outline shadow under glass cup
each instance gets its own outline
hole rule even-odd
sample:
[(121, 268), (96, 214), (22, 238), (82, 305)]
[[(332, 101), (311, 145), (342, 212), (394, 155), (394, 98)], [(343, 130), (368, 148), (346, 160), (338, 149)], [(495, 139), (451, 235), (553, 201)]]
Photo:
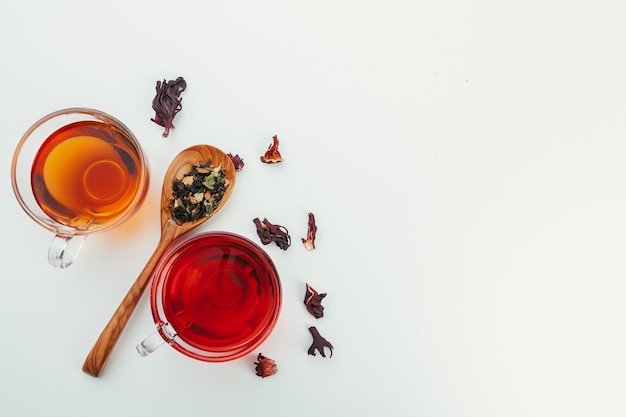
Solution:
[(54, 233), (48, 252), (48, 260), (54, 267), (65, 268), (73, 263), (88, 234), (103, 232), (116, 227), (132, 216), (143, 203), (149, 184), (149, 173), (148, 162), (140, 145), (131, 131), (119, 120), (101, 111), (87, 108), (69, 108), (52, 113), (42, 118), (29, 128), (18, 143), (12, 159), (11, 176), (13, 190), (22, 209), (38, 224)]
[(153, 317), (158, 331), (136, 346), (141, 356), (146, 356), (165, 342), (180, 352), (192, 358), (208, 362), (224, 362), (244, 356), (259, 346), (271, 333), (278, 319), (282, 298), (280, 279), (272, 260), (260, 247), (246, 238), (230, 232), (207, 232), (191, 238), (180, 238), (173, 242), (161, 258), (154, 271), (150, 297)]

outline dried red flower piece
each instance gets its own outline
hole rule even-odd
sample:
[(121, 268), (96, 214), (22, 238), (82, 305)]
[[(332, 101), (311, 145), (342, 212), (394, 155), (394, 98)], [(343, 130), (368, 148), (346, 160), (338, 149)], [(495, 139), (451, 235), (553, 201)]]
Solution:
[(283, 226), (270, 223), (266, 218), (261, 222), (258, 217), (252, 220), (256, 226), (257, 234), (264, 245), (274, 242), (281, 249), (286, 250), (290, 246), (291, 240), (287, 229)]
[(176, 115), (182, 108), (180, 95), (186, 88), (186, 82), (181, 76), (174, 80), (167, 81), (165, 80), (156, 82), (156, 94), (152, 103), (152, 109), (156, 112), (155, 117), (150, 120), (165, 128), (162, 136), (165, 138), (169, 135), (169, 130), (174, 128), (173, 124), (173, 120)]
[(244, 162), (242, 158), (237, 154), (235, 155), (230, 154), (232, 153), (227, 153), (227, 155), (231, 160), (233, 163), (236, 172), (237, 171), (241, 171), (241, 170), (244, 166)]
[(318, 350), (322, 357), (326, 357), (324, 350), (326, 346), (330, 351), (330, 357), (332, 357), (333, 351), (333, 347), (331, 343), (327, 341), (324, 337), (323, 338), (315, 327), (313, 326), (308, 328), (313, 337), (313, 341), (312, 345), (308, 348), (308, 354), (315, 356), (315, 350)]
[(315, 221), (315, 217), (314, 217), (313, 213), (308, 213), (308, 222), (307, 235), (306, 239), (301, 237), (301, 239), (306, 249), (310, 251), (315, 249), (315, 240), (317, 228)]
[(275, 135), (273, 138), (273, 142), (268, 148), (264, 154), (259, 158), (262, 162), (270, 164), (283, 162), (284, 160), (281, 155), (278, 149), (279, 143), (278, 137)]
[(319, 293), (314, 289), (307, 283), (306, 288), (304, 303), (307, 309), (314, 317), (318, 319), (323, 317), (323, 312), (324, 308), (321, 304), (322, 300), (326, 297), (327, 293)]
[(258, 361), (253, 364), (256, 365), (255, 370), (257, 375), (263, 378), (276, 374), (277, 370), (275, 361), (270, 358), (263, 356), (260, 352), (256, 360)]

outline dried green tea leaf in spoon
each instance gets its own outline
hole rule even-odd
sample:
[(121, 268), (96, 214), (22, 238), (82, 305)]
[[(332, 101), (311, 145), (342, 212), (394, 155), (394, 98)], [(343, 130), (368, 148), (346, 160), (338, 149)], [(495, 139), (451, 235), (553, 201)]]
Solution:
[(221, 166), (213, 167), (211, 159), (206, 162), (197, 164), (193, 166), (191, 170), (173, 183), (172, 188), (172, 195), (169, 206), (170, 212), (174, 221), (178, 224), (194, 221), (206, 216), (210, 216), (219, 205), (222, 198), (226, 192), (229, 184), (224, 171)]

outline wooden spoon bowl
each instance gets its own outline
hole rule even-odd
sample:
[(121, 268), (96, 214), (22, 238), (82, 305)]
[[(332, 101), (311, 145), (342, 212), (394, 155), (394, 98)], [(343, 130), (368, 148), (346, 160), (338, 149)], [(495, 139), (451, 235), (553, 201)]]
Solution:
[[(221, 209), (232, 193), (236, 178), (234, 166), (231, 160), (225, 153), (218, 149), (209, 145), (197, 145), (186, 149), (179, 153), (171, 163), (164, 177), (163, 186), (161, 197), (161, 228), (162, 234), (161, 243), (163, 240), (163, 233), (173, 236), (170, 241), (192, 229), (210, 218)], [(224, 170), (229, 185), (219, 204), (211, 214), (192, 222), (177, 224), (172, 219), (169, 207), (173, 192), (172, 186), (175, 181), (179, 180), (186, 174), (190, 172), (193, 166), (199, 162), (206, 162), (211, 159), (213, 166), (221, 166)]]
[[(210, 145), (196, 145), (182, 151), (173, 159), (164, 176), (161, 198), (161, 234), (159, 242), (153, 254), (100, 335), (87, 357), (82, 368), (84, 372), (95, 377), (99, 376), (113, 348), (148, 284), (152, 275), (153, 270), (164, 251), (173, 240), (203, 223), (220, 210), (231, 195), (235, 184), (236, 174), (234, 166), (230, 158), (224, 152)], [(198, 163), (205, 163), (210, 160), (213, 167), (221, 166), (228, 181), (228, 186), (218, 206), (213, 210), (211, 214), (194, 221), (177, 224), (172, 218), (169, 207), (173, 192), (172, 185), (178, 180), (191, 171), (192, 167)]]

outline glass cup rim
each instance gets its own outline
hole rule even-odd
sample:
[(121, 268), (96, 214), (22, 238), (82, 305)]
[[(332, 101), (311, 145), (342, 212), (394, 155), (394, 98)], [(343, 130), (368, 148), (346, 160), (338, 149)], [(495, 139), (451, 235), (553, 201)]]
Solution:
[[(60, 236), (79, 236), (112, 229), (125, 221), (140, 205), (147, 193), (149, 186), (149, 166), (146, 154), (135, 135), (125, 124), (115, 117), (101, 110), (87, 107), (69, 107), (52, 112), (42, 117), (31, 125), (21, 137), (13, 153), (11, 164), (11, 181), (14, 194), (20, 206), (27, 215), (38, 224), (48, 230)], [(17, 173), (18, 165), (23, 148), (36, 130), (49, 121), (61, 116), (82, 115), (92, 117), (105, 123), (114, 125), (123, 131), (135, 148), (140, 163), (140, 167), (142, 171), (140, 188), (126, 210), (116, 219), (95, 229), (87, 228), (75, 228), (61, 224), (48, 217), (43, 218), (32, 210), (31, 205), (26, 202), (18, 184)]]
[[(246, 237), (233, 232), (221, 231), (200, 232), (192, 236), (182, 236), (178, 238), (169, 245), (159, 260), (152, 274), (152, 281), (150, 295), (150, 304), (154, 322), (161, 337), (176, 350), (191, 358), (207, 362), (224, 362), (236, 359), (246, 355), (263, 343), (269, 336), (276, 325), (281, 308), (282, 300), (282, 288), (280, 278), (274, 263), (267, 253), (258, 245)], [(162, 286), (168, 275), (166, 269), (169, 263), (175, 261), (175, 257), (187, 248), (191, 247), (196, 241), (217, 238), (227, 238), (230, 243), (247, 248), (260, 258), (268, 273), (268, 280), (276, 292), (266, 322), (257, 331), (252, 333), (244, 340), (227, 350), (221, 351), (207, 351), (191, 345), (177, 337), (174, 330), (169, 323), (163, 309), (161, 296)]]

